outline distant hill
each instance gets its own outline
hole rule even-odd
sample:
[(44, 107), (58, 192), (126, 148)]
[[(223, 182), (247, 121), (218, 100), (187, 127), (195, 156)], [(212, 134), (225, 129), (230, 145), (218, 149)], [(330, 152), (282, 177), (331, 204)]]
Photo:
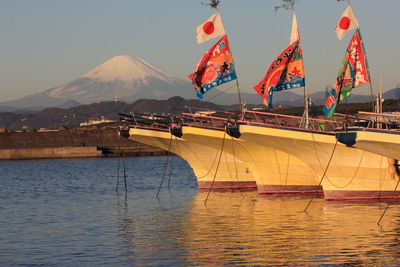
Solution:
[(216, 110), (224, 110), (231, 107), (222, 106), (198, 100), (187, 100), (181, 97), (173, 97), (167, 100), (141, 99), (130, 104), (118, 101), (106, 102), (102, 102), (86, 105), (82, 105), (66, 109), (58, 108), (47, 108), (35, 113), (16, 113), (6, 112), (0, 113), (0, 127), (5, 127), (14, 130), (25, 128), (25, 127), (37, 129), (42, 128), (54, 128), (60, 125), (71, 127), (79, 126), (80, 123), (93, 119), (99, 119), (103, 117), (107, 119), (118, 120), (118, 112), (124, 113), (135, 112), (141, 113), (145, 112), (156, 113), (181, 113), (186, 106), (192, 107), (213, 109)]
[[(240, 106), (236, 105), (225, 106), (195, 99), (189, 100), (176, 96), (166, 100), (144, 99), (138, 100), (130, 104), (118, 101), (101, 102), (87, 105), (82, 105), (64, 109), (60, 108), (50, 108), (44, 109), (38, 112), (25, 112), (21, 111), (17, 112), (6, 112), (0, 113), (0, 127), (3, 127), (14, 130), (18, 130), (24, 128), (32, 128), (36, 129), (43, 128), (54, 128), (61, 125), (69, 127), (76, 127), (81, 123), (93, 119), (99, 119), (103, 117), (106, 119), (117, 120), (119, 119), (118, 113), (142, 113), (146, 112), (155, 113), (181, 113), (188, 110), (187, 107), (191, 107), (193, 112), (197, 109), (226, 110), (238, 110)], [(361, 103), (347, 104), (339, 105), (337, 112), (342, 113), (355, 113), (360, 110), (371, 111), (371, 105), (369, 101)], [(290, 108), (286, 106), (286, 109), (273, 110), (270, 112), (276, 112), (285, 114), (300, 115), (303, 113), (301, 99), (299, 107)], [(386, 99), (384, 103), (384, 107), (385, 111), (396, 111), (400, 110), (400, 100)], [(322, 106), (314, 104), (314, 110), (317, 115), (323, 116)], [(256, 105), (245, 105), (250, 109)], [(256, 107), (263, 107), (261, 104)]]

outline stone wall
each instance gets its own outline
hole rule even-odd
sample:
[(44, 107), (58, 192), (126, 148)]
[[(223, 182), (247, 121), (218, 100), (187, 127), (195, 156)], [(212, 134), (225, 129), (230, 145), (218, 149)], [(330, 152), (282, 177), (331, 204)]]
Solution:
[(59, 158), (69, 158), (92, 157), (97, 157), (101, 156), (102, 152), (95, 147), (52, 147), (50, 148), (38, 148), (16, 149), (0, 149), (0, 159), (6, 160), (9, 159), (36, 159)]
[(94, 128), (90, 129), (82, 128), (76, 129), (65, 129), (54, 131), (34, 131), (10, 132), (6, 131), (0, 132), (0, 159), (48, 158), (73, 157), (80, 157), (108, 156), (124, 156), (147, 155), (162, 155), (168, 152), (137, 142), (133, 141), (119, 135), (119, 130), (115, 128)]

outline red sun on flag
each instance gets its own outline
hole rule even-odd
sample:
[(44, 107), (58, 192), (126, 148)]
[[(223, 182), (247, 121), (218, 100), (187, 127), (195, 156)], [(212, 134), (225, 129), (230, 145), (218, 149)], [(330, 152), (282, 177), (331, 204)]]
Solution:
[(213, 22), (209, 21), (207, 22), (203, 25), (203, 29), (204, 33), (208, 34), (209, 35), (213, 33), (215, 29), (214, 24)]
[(350, 22), (351, 22), (349, 17), (345, 16), (343, 16), (340, 21), (339, 24), (339, 28), (343, 30), (347, 30), (349, 27), (350, 26)]

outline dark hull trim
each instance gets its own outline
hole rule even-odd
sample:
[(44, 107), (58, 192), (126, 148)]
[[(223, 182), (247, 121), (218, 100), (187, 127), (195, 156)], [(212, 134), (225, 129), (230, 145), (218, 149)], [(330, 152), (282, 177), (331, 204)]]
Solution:
[(261, 194), (314, 194), (316, 193), (323, 194), (323, 190), (322, 186), (314, 185), (301, 185), (303, 186), (295, 185), (258, 185), (258, 192)]
[(198, 184), (200, 190), (209, 189), (227, 190), (236, 189), (247, 189), (256, 190), (257, 186), (255, 181), (242, 181), (238, 182), (230, 181), (213, 181), (215, 182), (209, 181), (199, 181)]
[(400, 199), (400, 191), (359, 191), (351, 190), (347, 191), (343, 190), (326, 190), (325, 189), (324, 194), (326, 200), (369, 200), (392, 199)]

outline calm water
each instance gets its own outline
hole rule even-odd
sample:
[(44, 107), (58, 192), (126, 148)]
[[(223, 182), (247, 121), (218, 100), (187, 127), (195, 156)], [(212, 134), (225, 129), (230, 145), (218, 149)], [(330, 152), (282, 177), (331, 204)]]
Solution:
[(232, 265), (290, 265), (357, 264), (400, 265), (400, 204), (392, 204), (379, 227), (377, 223), (387, 203), (327, 202), (320, 198), (314, 199), (307, 213), (302, 212), (310, 200), (308, 196), (260, 196), (255, 192), (211, 192), (208, 203), (203, 205), (208, 192), (198, 192), (196, 182), (191, 170), (181, 159), (174, 157), (169, 191), (166, 187), (161, 191), (159, 199), (155, 198), (167, 157), (138, 157), (125, 159), (128, 187), (127, 200), (122, 181), (118, 197), (115, 191), (117, 176), (118, 159), (97, 159), (0, 161), (0, 266), (28, 265), (81, 266), (105, 265), (109, 266)]

